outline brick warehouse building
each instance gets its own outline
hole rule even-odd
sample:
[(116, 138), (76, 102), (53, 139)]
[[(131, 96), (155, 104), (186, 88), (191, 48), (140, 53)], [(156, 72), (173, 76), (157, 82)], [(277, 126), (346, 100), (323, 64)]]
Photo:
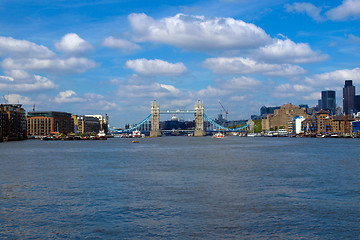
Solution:
[(45, 136), (54, 133), (70, 133), (74, 131), (74, 125), (71, 113), (61, 112), (49, 111), (44, 112), (29, 112), (27, 115), (27, 136)]

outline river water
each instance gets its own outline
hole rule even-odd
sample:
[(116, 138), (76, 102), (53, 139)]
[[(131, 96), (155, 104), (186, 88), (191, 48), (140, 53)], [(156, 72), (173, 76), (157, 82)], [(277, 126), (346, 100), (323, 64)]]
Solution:
[(360, 239), (360, 139), (267, 138), (255, 138), (227, 137), (223, 139), (184, 137), (141, 138), (137, 144), (132, 144), (130, 139), (110, 139), (106, 141), (30, 141), (0, 143), (0, 239), (195, 239)]

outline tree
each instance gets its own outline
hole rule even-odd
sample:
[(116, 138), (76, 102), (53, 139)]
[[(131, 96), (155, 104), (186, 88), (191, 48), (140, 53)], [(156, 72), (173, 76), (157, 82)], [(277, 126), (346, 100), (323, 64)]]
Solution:
[(257, 119), (259, 120), (255, 120), (254, 123), (255, 123), (254, 130), (255, 133), (261, 133), (262, 131), (262, 119)]

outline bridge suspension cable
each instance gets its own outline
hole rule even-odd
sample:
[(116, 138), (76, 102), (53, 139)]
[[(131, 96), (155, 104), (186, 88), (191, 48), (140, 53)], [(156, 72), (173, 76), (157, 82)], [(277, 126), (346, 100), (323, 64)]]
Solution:
[(243, 126), (236, 128), (234, 128), (234, 129), (223, 126), (217, 123), (206, 115), (205, 113), (204, 115), (205, 119), (218, 129), (221, 130), (233, 132), (231, 131), (237, 131), (242, 130), (248, 127), (249, 125), (247, 124)]
[(152, 114), (151, 114), (148, 116), (143, 120), (137, 124), (130, 128), (121, 130), (115, 130), (115, 128), (112, 132), (117, 134), (122, 133), (131, 132), (136, 129), (140, 127), (147, 122), (150, 118)]

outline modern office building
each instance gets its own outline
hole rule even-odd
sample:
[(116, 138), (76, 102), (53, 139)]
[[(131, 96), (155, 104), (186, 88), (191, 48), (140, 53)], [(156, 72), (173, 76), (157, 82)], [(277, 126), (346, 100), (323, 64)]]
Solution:
[(276, 109), (280, 109), (281, 108), (280, 106), (270, 107), (262, 106), (260, 109), (260, 116), (266, 117), (266, 115), (270, 114), (274, 114), (274, 112)]
[(360, 95), (355, 95), (354, 102), (354, 113), (356, 113), (360, 112)]
[(21, 104), (1, 104), (0, 107), (0, 141), (4, 141), (21, 140), (25, 138), (26, 134), (26, 125), (25, 110), (23, 109)]
[(345, 114), (346, 116), (355, 112), (355, 86), (353, 86), (353, 84), (352, 80), (345, 80), (345, 84), (343, 90), (343, 110)]
[(100, 128), (101, 131), (104, 131), (105, 134), (108, 134), (108, 132), (109, 118), (107, 114), (104, 115), (106, 116), (100, 115), (83, 115), (86, 117), (90, 117), (97, 118), (99, 120)]
[(74, 132), (74, 123), (72, 118), (71, 113), (62, 112), (48, 111), (40, 112), (29, 112), (27, 115), (27, 136), (45, 136), (50, 134), (61, 133), (65, 133), (65, 134), (69, 133)]
[(93, 133), (98, 134), (101, 129), (100, 119), (96, 117), (85, 115), (74, 115), (72, 116), (74, 123), (74, 132), (77, 133), (85, 134), (86, 133)]
[(322, 100), (320, 99), (319, 98), (318, 103), (316, 107), (316, 111), (320, 111), (322, 107)]
[(330, 115), (335, 115), (336, 111), (336, 92), (332, 90), (321, 91), (321, 109), (326, 111), (329, 112)]

